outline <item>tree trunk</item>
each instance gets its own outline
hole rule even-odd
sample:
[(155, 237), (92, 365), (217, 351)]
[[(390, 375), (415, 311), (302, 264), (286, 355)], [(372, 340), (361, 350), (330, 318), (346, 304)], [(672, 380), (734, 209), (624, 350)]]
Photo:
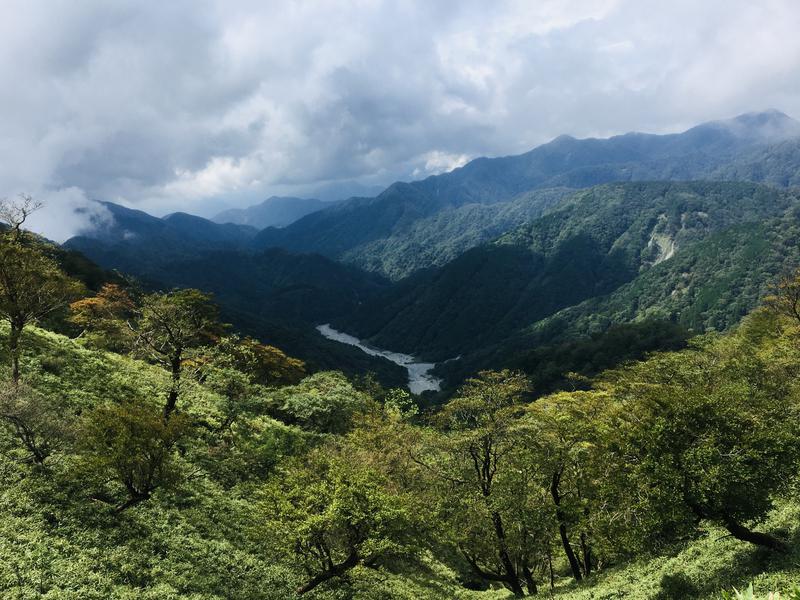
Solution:
[(538, 595), (538, 588), (534, 578), (527, 563), (523, 565), (523, 574), (526, 582), (528, 594), (531, 595)]
[(338, 564), (334, 564), (329, 568), (315, 576), (296, 590), (297, 595), (302, 595), (310, 591), (319, 585), (337, 576), (339, 576), (357, 565), (359, 558), (357, 550), (353, 549), (344, 561)]
[(11, 358), (12, 368), (12, 380), (14, 384), (18, 384), (20, 379), (20, 366), (19, 368), (20, 354), (19, 343), (24, 325), (12, 320), (10, 324), (9, 343), (9, 350)]
[(124, 502), (116, 506), (115, 507), (115, 512), (120, 513), (149, 499), (151, 495), (148, 493), (137, 493), (129, 496), (129, 498)]
[(591, 574), (592, 566), (592, 560), (591, 549), (590, 545), (588, 541), (588, 537), (586, 533), (582, 532), (580, 536), (580, 540), (583, 558), (583, 562), (584, 576), (588, 576)]
[(508, 587), (516, 597), (523, 597), (524, 595), (516, 570), (510, 558), (508, 553), (505, 533), (500, 514), (496, 512), (492, 512), (491, 516), (499, 546), (498, 553), (499, 557), (507, 576)]
[(559, 491), (559, 487), (561, 472), (554, 472), (551, 483), (551, 495), (556, 506), (556, 515), (559, 525), (559, 532), (563, 548), (568, 560), (573, 576), (576, 581), (581, 581), (582, 575), (579, 561), (577, 559), (569, 541), (566, 523), (566, 516), (560, 507), (561, 499)]
[(163, 417), (165, 421), (169, 419), (176, 406), (178, 398), (181, 374), (181, 370), (182, 362), (180, 353), (171, 359), (171, 385), (163, 412)]
[(789, 548), (786, 542), (769, 534), (752, 530), (740, 524), (732, 517), (725, 512), (722, 516), (723, 523), (726, 529), (737, 539), (765, 547), (780, 553), (787, 553)]

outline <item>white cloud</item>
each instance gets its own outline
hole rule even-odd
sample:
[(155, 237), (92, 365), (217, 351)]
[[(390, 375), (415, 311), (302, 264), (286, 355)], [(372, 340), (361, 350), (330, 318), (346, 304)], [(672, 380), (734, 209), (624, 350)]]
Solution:
[(448, 3), (359, 0), (208, 1), (178, 0), (160, 3), (47, 0), (5, 0), (0, 13), (0, 196), (35, 190), (50, 196), (52, 218), (40, 218), (41, 226), (60, 235), (81, 222), (67, 218), (64, 208), (80, 197), (120, 201), (160, 214), (176, 210), (204, 213), (226, 204), (244, 204), (274, 193), (312, 195), (317, 187), (349, 189), (450, 170), (471, 156), (519, 153), (560, 134), (605, 135), (632, 130), (671, 131), (705, 120), (773, 106), (800, 117), (800, 5), (794, 0), (723, 0), (662, 2), (655, 0), (558, 0)]
[(82, 190), (75, 188), (64, 188), (57, 190), (34, 190), (34, 197), (44, 203), (46, 210), (39, 210), (31, 215), (25, 225), (33, 230), (43, 232), (53, 241), (61, 242), (78, 233), (90, 223), (95, 226), (113, 223), (113, 217), (105, 206), (97, 202), (87, 199)]
[(446, 153), (441, 151), (436, 150), (427, 153), (423, 156), (424, 160), (424, 164), (421, 168), (417, 168), (412, 172), (412, 176), (419, 177), (444, 173), (463, 166), (469, 161), (470, 157), (465, 154)]

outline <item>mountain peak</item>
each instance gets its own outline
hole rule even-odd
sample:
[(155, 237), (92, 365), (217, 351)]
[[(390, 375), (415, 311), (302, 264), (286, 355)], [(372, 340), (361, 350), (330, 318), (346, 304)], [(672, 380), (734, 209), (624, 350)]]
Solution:
[(768, 109), (763, 111), (747, 112), (726, 120), (716, 121), (709, 124), (726, 129), (737, 137), (767, 142), (780, 141), (792, 138), (800, 137), (800, 122), (776, 109)]

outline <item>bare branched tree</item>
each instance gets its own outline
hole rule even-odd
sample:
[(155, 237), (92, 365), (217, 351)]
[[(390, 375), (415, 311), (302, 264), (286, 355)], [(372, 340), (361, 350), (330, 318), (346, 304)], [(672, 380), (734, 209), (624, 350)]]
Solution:
[(31, 214), (43, 207), (43, 202), (35, 200), (30, 194), (20, 194), (16, 200), (0, 199), (0, 221), (9, 225), (9, 233), (14, 241), (20, 241), (22, 234), (22, 226)]

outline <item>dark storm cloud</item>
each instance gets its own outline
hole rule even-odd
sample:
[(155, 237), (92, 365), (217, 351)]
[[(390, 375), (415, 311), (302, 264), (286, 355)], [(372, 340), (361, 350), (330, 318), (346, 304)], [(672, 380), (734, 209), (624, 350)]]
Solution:
[(71, 210), (93, 198), (118, 201), (157, 213), (181, 210), (203, 213), (226, 204), (245, 204), (273, 193), (307, 195), (324, 190), (357, 190), (450, 169), (475, 156), (518, 153), (564, 132), (577, 136), (606, 135), (632, 130), (671, 131), (705, 120), (773, 106), (800, 117), (800, 6), (793, 0), (751, 2), (743, 0), (674, 1), (609, 0), (514, 2), (381, 2), (376, 0), (253, 2), (175, 0), (168, 2), (14, 1), (3, 2), (0, 29), (0, 196), (28, 190), (49, 203), (36, 226), (61, 239), (81, 225)]

